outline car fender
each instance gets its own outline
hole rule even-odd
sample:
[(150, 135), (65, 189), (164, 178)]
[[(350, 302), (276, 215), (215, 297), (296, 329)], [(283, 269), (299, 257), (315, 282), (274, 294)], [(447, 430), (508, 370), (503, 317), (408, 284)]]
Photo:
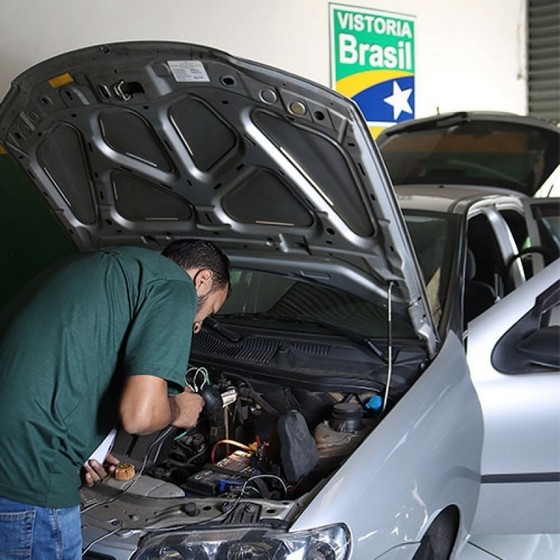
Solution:
[(483, 431), (481, 409), (469, 375), (463, 344), (450, 332), (438, 355), (402, 399), (316, 496), (294, 524), (292, 530), (303, 530), (339, 522), (346, 523), (352, 534), (353, 558), (376, 558), (396, 547), (419, 542), (429, 525), (445, 507), (456, 504), (460, 513), (460, 539), (465, 538), (475, 511), (480, 483), (480, 463)]

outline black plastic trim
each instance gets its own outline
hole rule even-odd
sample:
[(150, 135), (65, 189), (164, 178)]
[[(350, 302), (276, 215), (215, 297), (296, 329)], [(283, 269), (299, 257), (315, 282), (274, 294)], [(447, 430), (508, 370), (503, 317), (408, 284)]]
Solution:
[(481, 478), (481, 483), (484, 484), (517, 483), (529, 483), (552, 482), (560, 482), (560, 472), (551, 472), (547, 473), (522, 473), (500, 474), (483, 475)]

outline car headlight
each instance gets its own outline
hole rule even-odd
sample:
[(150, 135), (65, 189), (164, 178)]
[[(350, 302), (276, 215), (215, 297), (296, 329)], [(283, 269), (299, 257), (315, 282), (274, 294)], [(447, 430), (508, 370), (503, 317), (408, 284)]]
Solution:
[(132, 560), (346, 560), (350, 550), (350, 540), (348, 530), (342, 525), (333, 525), (305, 532), (291, 533), (283, 531), (251, 528), (235, 530), (184, 532), (148, 537), (142, 541), (140, 548)]

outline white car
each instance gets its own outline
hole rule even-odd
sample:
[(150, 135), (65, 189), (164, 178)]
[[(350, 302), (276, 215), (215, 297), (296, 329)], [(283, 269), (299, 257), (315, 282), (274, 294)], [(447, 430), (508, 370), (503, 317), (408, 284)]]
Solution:
[[(205, 47), (180, 43), (134, 42), (89, 47), (45, 61), (18, 76), (0, 107), (0, 142), (30, 178), (79, 251), (87, 251), (114, 244), (134, 244), (161, 250), (170, 240), (190, 236), (211, 239), (229, 255), (233, 266), (231, 298), (194, 338), (186, 383), (206, 397), (206, 407), (195, 430), (170, 429), (142, 438), (119, 432), (112, 452), (136, 470), (131, 482), (109, 478), (82, 493), (85, 558), (91, 560), (272, 559), (276, 560), (447, 559), (458, 556), (474, 527), (494, 527), (504, 506), (516, 531), (531, 516), (531, 530), (560, 530), (553, 497), (558, 493), (558, 412), (550, 384), (558, 382), (558, 361), (547, 363), (554, 328), (545, 309), (558, 307), (558, 259), (525, 283), (532, 268), (519, 258), (522, 240), (503, 217), (516, 214), (510, 223), (524, 223), (523, 195), (442, 190), (425, 209), (401, 189), (396, 196), (379, 153), (356, 105), (333, 91), (290, 74)], [(464, 328), (465, 279), (475, 280), (466, 234), (480, 223), (494, 225), (503, 269), (502, 299)], [(512, 508), (498, 492), (521, 484), (525, 479), (550, 497), (537, 520), (525, 501)], [(531, 442), (526, 463), (503, 442)], [(496, 401), (491, 388), (497, 378), (503, 395), (517, 391), (516, 401)], [(527, 366), (514, 374), (507, 369), (520, 364), (513, 351), (526, 355)], [(493, 348), (504, 349), (506, 366), (493, 363)], [(542, 321), (525, 322), (535, 308)], [(112, 426), (100, 426), (99, 443)], [(497, 403), (504, 415), (493, 414)]]

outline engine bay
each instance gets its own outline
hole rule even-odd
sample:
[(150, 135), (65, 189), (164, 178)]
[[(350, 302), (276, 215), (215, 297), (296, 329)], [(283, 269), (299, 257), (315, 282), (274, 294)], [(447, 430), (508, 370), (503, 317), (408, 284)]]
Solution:
[[(420, 341), (409, 338), (374, 338), (350, 336), (347, 330), (318, 328), (316, 322), (300, 324), (296, 333), (293, 322), (270, 316), (243, 315), (237, 322), (212, 321), (192, 340), (191, 361), (184, 377), (185, 386), (204, 398), (204, 407), (195, 426), (189, 429), (170, 427), (150, 435), (138, 436), (119, 431), (112, 452), (119, 460), (135, 469), (134, 479), (125, 481), (110, 477), (104, 480), (104, 490), (126, 494), (127, 499), (137, 497), (186, 499), (199, 505), (214, 503), (218, 507), (233, 503), (256, 500), (279, 505), (305, 501), (335, 473), (415, 382), (427, 364), (427, 350)], [(87, 503), (99, 503), (99, 498), (86, 491), (81, 493)]]
[[(155, 489), (157, 497), (229, 497), (262, 498), (268, 500), (292, 500), (303, 495), (340, 466), (381, 419), (383, 400), (378, 391), (368, 390), (357, 393), (322, 391), (244, 377), (236, 373), (211, 373), (204, 367), (189, 368), (186, 378), (189, 387), (203, 396), (205, 405), (196, 427), (188, 430), (170, 428), (149, 436), (133, 436), (122, 432), (118, 434), (113, 451), (116, 456), (135, 465), (144, 482), (128, 492), (150, 496)], [(109, 484), (124, 489), (127, 485), (114, 480)]]
[(119, 460), (135, 469), (134, 477), (123, 482), (110, 475), (92, 488), (82, 487), (82, 520), (89, 539), (106, 539), (108, 526), (119, 532), (119, 543), (134, 550), (141, 536), (179, 528), (238, 526), (259, 526), (284, 529), (290, 525), (384, 419), (418, 378), (428, 362), (427, 352), (422, 343), (409, 339), (393, 339), (390, 349), (386, 340), (378, 339), (373, 345), (323, 333), (319, 336), (272, 331), (235, 329), (240, 339), (207, 328), (193, 340), (190, 365), (185, 375), (185, 385), (203, 397), (205, 404), (195, 427), (188, 429), (169, 427), (151, 435), (135, 436), (121, 430), (117, 434), (112, 452)]

